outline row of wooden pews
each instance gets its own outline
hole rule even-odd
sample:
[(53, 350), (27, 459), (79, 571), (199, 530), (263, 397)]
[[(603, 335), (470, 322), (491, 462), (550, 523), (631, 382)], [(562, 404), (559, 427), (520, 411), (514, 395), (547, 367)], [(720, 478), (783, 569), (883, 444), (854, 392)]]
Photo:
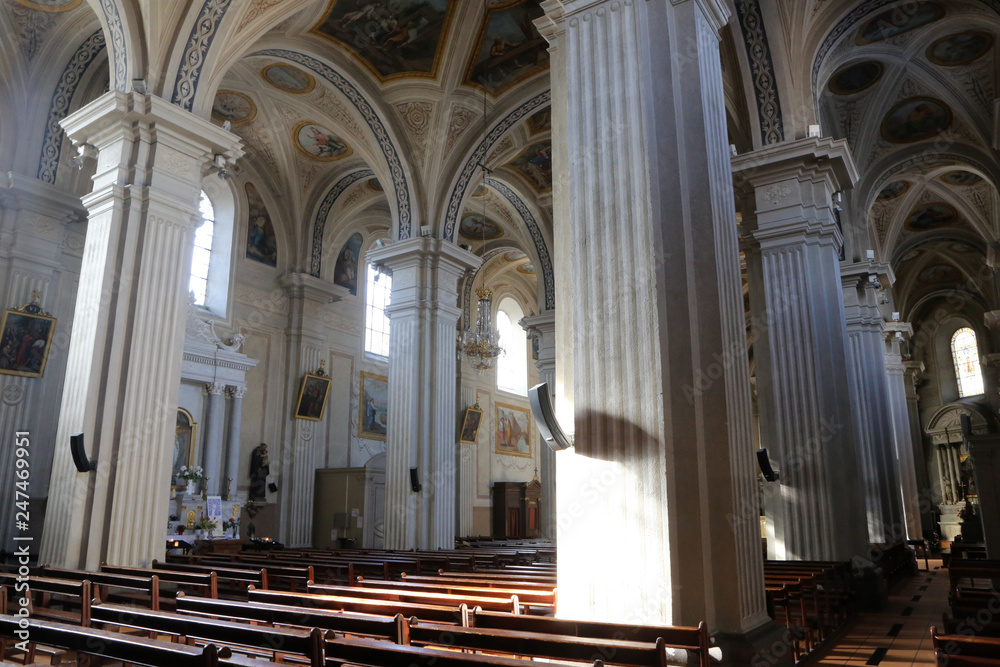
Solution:
[(939, 667), (1000, 667), (1000, 638), (971, 636), (967, 634), (939, 634), (935, 626), (930, 627), (936, 663)]
[(949, 564), (949, 601), (950, 613), (943, 614), (943, 628), (948, 635), (967, 635), (1000, 638), (1000, 560), (964, 559), (952, 559)]

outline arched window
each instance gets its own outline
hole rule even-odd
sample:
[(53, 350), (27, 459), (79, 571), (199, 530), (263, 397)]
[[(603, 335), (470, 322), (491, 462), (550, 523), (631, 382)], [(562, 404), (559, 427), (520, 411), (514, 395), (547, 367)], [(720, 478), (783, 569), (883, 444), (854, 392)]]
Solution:
[(389, 353), (390, 323), (385, 311), (390, 302), (392, 276), (379, 272), (373, 265), (367, 264), (365, 320), (365, 352), (374, 355), (387, 358)]
[(501, 346), (504, 352), (497, 361), (497, 389), (521, 395), (527, 395), (527, 337), (518, 322), (524, 315), (520, 307), (513, 299), (505, 298), (499, 304), (496, 320)]
[(208, 285), (212, 256), (212, 250), (215, 228), (215, 214), (213, 205), (206, 193), (202, 190), (199, 207), (203, 223), (196, 229), (194, 243), (189, 289), (194, 294), (195, 304), (205, 307), (208, 290)]
[(965, 327), (957, 330), (951, 338), (951, 347), (960, 397), (965, 397), (979, 395), (984, 393), (984, 387), (980, 364), (978, 346), (975, 333), (971, 327)]

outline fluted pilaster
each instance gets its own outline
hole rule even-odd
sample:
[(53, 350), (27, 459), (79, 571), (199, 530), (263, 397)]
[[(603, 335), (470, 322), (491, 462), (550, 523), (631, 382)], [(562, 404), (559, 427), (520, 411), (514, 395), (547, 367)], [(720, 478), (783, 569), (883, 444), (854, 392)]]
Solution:
[(224, 492), (228, 487), (228, 501), (236, 495), (239, 481), (239, 459), (241, 439), (242, 405), (247, 391), (246, 387), (233, 386), (228, 388), (230, 399), (230, 417), (227, 437), (224, 473), (224, 478), (220, 484)]
[[(893, 449), (896, 459), (899, 478), (899, 487), (906, 539), (920, 539), (922, 535), (920, 508), (920, 489), (917, 479), (917, 470), (918, 462), (914, 455), (906, 393), (906, 367), (903, 361), (903, 350), (906, 336), (912, 335), (912, 327), (907, 323), (892, 322), (887, 325), (885, 335), (885, 365), (887, 378), (888, 410), (892, 425)], [(923, 460), (918, 465), (923, 466)]]
[[(539, 372), (539, 382), (547, 383), (551, 399), (555, 406), (556, 384), (556, 319), (554, 311), (548, 311), (535, 316), (523, 318), (520, 322), (531, 337), (539, 339), (538, 360), (534, 363)], [(557, 515), (556, 494), (555, 452), (542, 441), (539, 452), (539, 460), (541, 491), (541, 501), (539, 517), (539, 530), (542, 537), (552, 539), (556, 538), (556, 519)]]
[(207, 495), (219, 495), (224, 487), (221, 483), (222, 470), (223, 440), (225, 408), (224, 384), (215, 382), (205, 384), (206, 405), (202, 467), (206, 478), (205, 487)]

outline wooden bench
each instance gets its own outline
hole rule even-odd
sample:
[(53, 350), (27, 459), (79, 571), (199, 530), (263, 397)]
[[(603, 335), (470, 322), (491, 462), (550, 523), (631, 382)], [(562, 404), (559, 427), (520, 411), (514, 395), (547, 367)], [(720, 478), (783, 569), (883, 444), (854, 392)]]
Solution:
[(156, 575), (161, 585), (161, 604), (163, 596), (163, 588), (165, 584), (171, 584), (172, 593), (176, 592), (175, 588), (181, 590), (189, 588), (197, 590), (202, 596), (218, 598), (217, 574), (213, 572), (205, 573), (196, 573), (171, 570), (128, 567), (104, 564), (100, 567), (102, 572), (135, 576)]
[(311, 594), (361, 598), (456, 607), (462, 603), (470, 607), (478, 606), (484, 609), (517, 614), (521, 613), (519, 600), (517, 594), (506, 597), (478, 595), (465, 595), (436, 592), (417, 591), (394, 588), (381, 588), (317, 585), (309, 585), (306, 591)]
[[(939, 635), (935, 626), (931, 626), (932, 640), (937, 664), (941, 666), (974, 665), (1000, 665), (1000, 638), (992, 638), (961, 635)], [(975, 662), (967, 662), (970, 658)], [(983, 660), (988, 662), (979, 662)]]
[(548, 590), (484, 587), (446, 583), (427, 583), (412, 581), (412, 577), (398, 582), (392, 581), (370, 580), (359, 577), (357, 583), (358, 587), (367, 588), (418, 591), (437, 593), (447, 593), (455, 595), (517, 596), (520, 603), (524, 606), (544, 608), (555, 612), (557, 595), (555, 589)]
[(160, 597), (159, 578), (156, 574), (139, 576), (102, 572), (94, 572), (50, 567), (46, 565), (39, 569), (41, 576), (56, 579), (62, 579), (80, 581), (89, 580), (91, 585), (94, 596), (106, 601), (111, 599), (111, 590), (119, 591), (124, 590), (134, 592), (138, 595), (129, 596), (128, 600), (139, 600), (146, 604), (153, 610), (160, 610)]
[[(90, 609), (93, 598), (90, 580), (77, 581), (33, 576), (28, 576), (29, 591), (33, 594), (29, 596), (31, 615), (62, 621), (67, 621), (85, 627), (90, 624)], [(16, 591), (19, 577), (11, 573), (0, 573), (0, 583), (9, 587), (11, 591)], [(40, 593), (40, 599), (36, 602), (33, 598), (34, 593)], [(53, 594), (62, 600), (55, 601), (52, 598)], [(18, 592), (14, 596), (21, 597), (22, 594)], [(54, 604), (59, 604), (60, 609), (55, 608)], [(73, 603), (71, 610), (68, 603)]]
[(407, 616), (413, 616), (432, 621), (463, 625), (468, 612), (466, 605), (447, 606), (347, 597), (256, 590), (251, 586), (248, 592), (248, 601), (311, 608), (347, 611), (387, 616), (394, 616), (397, 612)]
[(154, 559), (152, 563), (152, 568), (205, 574), (214, 572), (217, 577), (217, 586), (220, 594), (224, 591), (242, 598), (247, 586), (252, 585), (256, 588), (268, 590), (268, 572), (266, 568), (225, 568), (208, 565), (197, 565), (169, 562), (159, 562)]

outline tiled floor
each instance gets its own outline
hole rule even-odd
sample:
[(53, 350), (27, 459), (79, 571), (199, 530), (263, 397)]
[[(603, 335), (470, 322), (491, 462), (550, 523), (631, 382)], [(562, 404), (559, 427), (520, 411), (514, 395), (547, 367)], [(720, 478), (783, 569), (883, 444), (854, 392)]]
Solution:
[(900, 583), (890, 592), (888, 606), (880, 612), (862, 612), (829, 645), (818, 650), (804, 661), (804, 665), (838, 665), (892, 667), (935, 664), (929, 629), (931, 625), (941, 626), (942, 613), (947, 609), (948, 579), (947, 570), (940, 569), (941, 561), (930, 559), (930, 572), (924, 571), (924, 560), (918, 561), (921, 569), (918, 576)]

